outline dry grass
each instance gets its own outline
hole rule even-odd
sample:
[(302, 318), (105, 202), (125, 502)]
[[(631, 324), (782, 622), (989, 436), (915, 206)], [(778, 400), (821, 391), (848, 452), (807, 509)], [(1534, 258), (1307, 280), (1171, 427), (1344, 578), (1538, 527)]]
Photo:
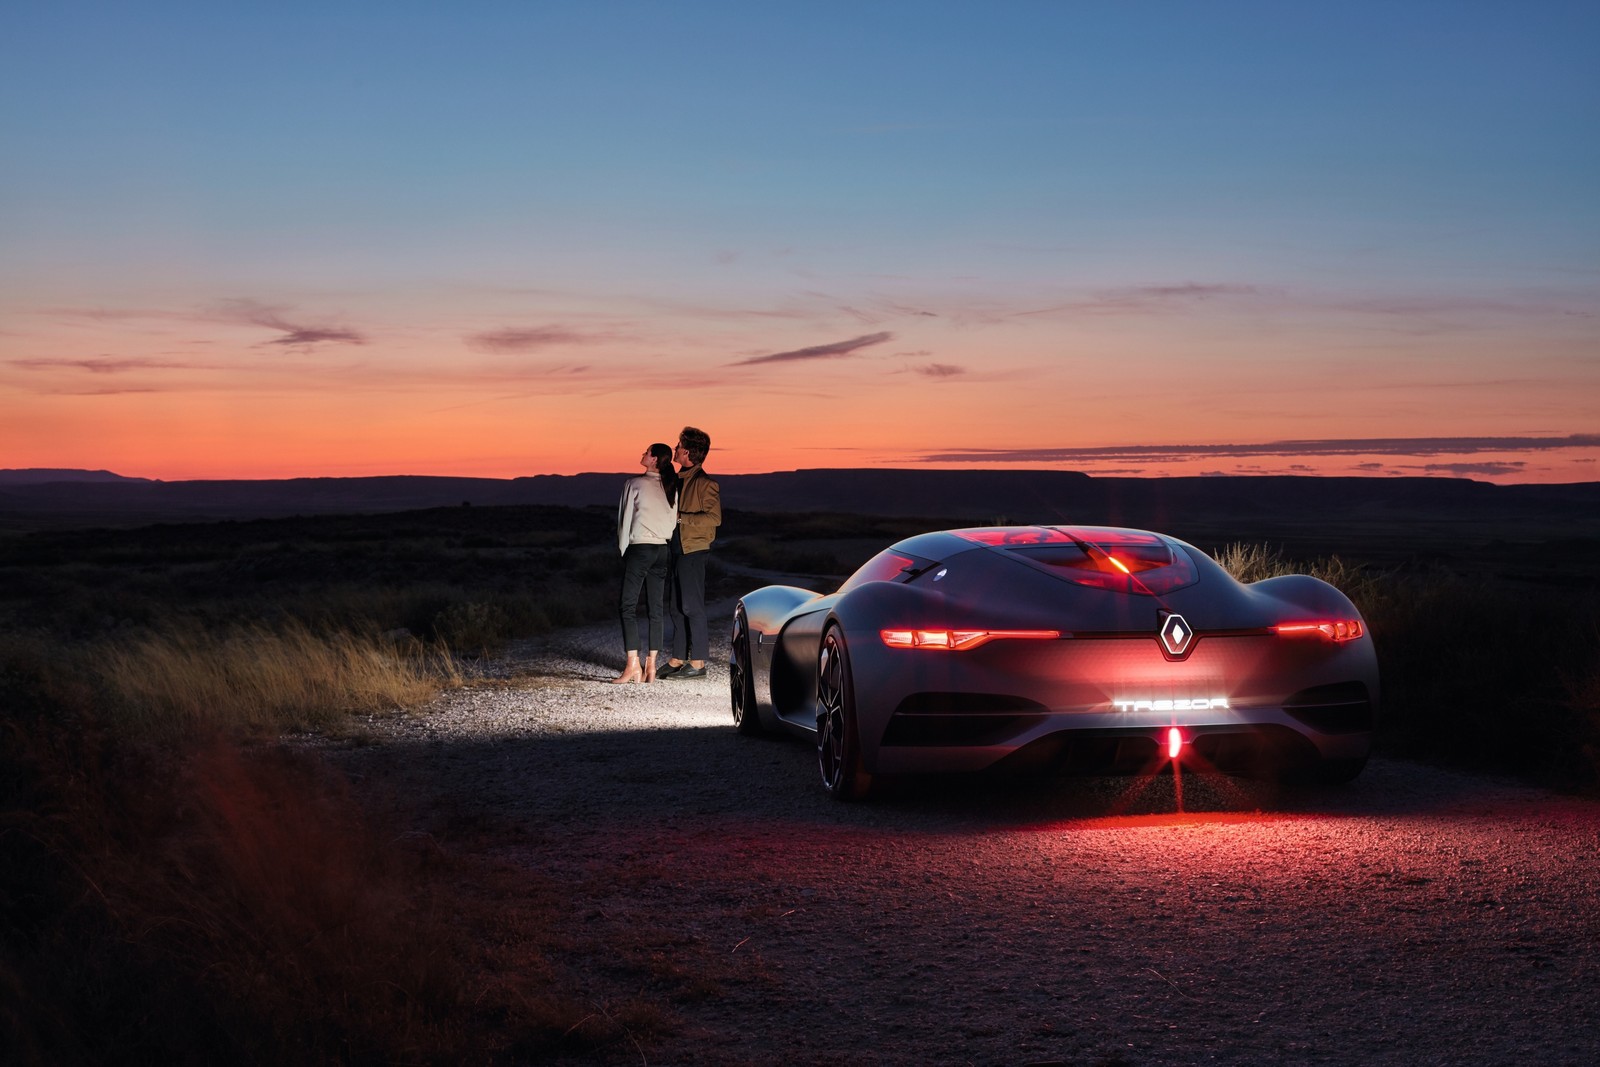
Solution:
[[(466, 534), (461, 515), (422, 516), (406, 531), (387, 518), (304, 523), (314, 538), (286, 539), (301, 523), (236, 524), (93, 532), (12, 542), (0, 560), (0, 1048), (17, 1064), (161, 1063), (385, 1063), (524, 1062), (647, 1039), (649, 1028), (621, 1008), (571, 994), (572, 981), (544, 958), (561, 906), (530, 872), (502, 873), (515, 929), (505, 927), (506, 901), (484, 899), (479, 858), (410, 829), (423, 821), (372, 781), (359, 794), (316, 754), (271, 743), (285, 731), (345, 732), (361, 715), (417, 705), (464, 679), (458, 657), (489, 653), (503, 640), (585, 620), (610, 608), (617, 575), (605, 539), (562, 535), (574, 548), (533, 548), (549, 538), (519, 515), (484, 515), (509, 527), (505, 539)], [(514, 950), (484, 936), (504, 930)]]
[(362, 811), (341, 779), (321, 761), (277, 747), (244, 750), (221, 741), (175, 752), (137, 744), (80, 722), (87, 732), (40, 731), (0, 755), (33, 804), (5, 806), (0, 851), (8, 893), (0, 983), (17, 996), (15, 1013), (0, 1011), (0, 1040), (16, 1063), (199, 1062), (446, 1062), (480, 1047), (471, 1019), (475, 949), (454, 926), (447, 862), (424, 848), (405, 847), (389, 826)]
[(1249, 583), (1284, 574), (1304, 572), (1284, 559), (1281, 553), (1264, 544), (1232, 542), (1211, 553), (1214, 559), (1239, 581)]
[(293, 622), (276, 630), (257, 625), (237, 625), (217, 631), (189, 630), (151, 632), (111, 641), (82, 657), (83, 673), (94, 681), (118, 723), (141, 735), (172, 738), (195, 733), (254, 734), (335, 727), (349, 713), (372, 713), (423, 703), (443, 686), (460, 684), (461, 675), (444, 647), (427, 648), (412, 639), (398, 643), (342, 631), (320, 636)]
[(1348, 562), (1336, 555), (1303, 563), (1286, 558), (1282, 552), (1266, 544), (1234, 542), (1213, 553), (1213, 558), (1241, 582), (1250, 583), (1283, 575), (1300, 573), (1309, 574), (1338, 587), (1355, 600), (1360, 594), (1373, 592), (1373, 578), (1362, 568)]
[(115, 1062), (194, 1063), (417, 1064), (632, 1061), (677, 1025), (670, 1003), (714, 994), (720, 959), (695, 954), (697, 942), (647, 924), (573, 923), (587, 888), (556, 884), (526, 863), (496, 860), (477, 835), (497, 829), (451, 830), (440, 817), (450, 798), (393, 795), (373, 779), (356, 791), (334, 767), (306, 749), (224, 741), (151, 744), (81, 719), (39, 722), (55, 713), (36, 692), (23, 700), (27, 730), (0, 730), (0, 1023), (6, 1063), (59, 1067)]

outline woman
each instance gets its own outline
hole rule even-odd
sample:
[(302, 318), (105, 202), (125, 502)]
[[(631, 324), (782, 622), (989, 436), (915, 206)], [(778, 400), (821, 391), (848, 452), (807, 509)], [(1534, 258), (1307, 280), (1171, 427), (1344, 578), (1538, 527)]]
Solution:
[[(645, 473), (625, 482), (618, 513), (618, 541), (624, 564), (619, 609), (627, 661), (622, 673), (612, 683), (651, 682), (656, 681), (657, 657), (664, 638), (664, 592), (670, 557), (668, 544), (677, 524), (676, 505), (679, 481), (672, 462), (673, 452), (665, 443), (651, 444), (639, 458)], [(641, 664), (637, 611), (641, 585), (646, 591), (649, 616), (649, 654)]]

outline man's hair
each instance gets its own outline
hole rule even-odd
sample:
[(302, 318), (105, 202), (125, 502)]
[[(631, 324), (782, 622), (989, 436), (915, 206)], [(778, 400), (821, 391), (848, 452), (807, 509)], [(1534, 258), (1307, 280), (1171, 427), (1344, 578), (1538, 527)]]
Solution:
[(701, 430), (691, 426), (685, 426), (680, 434), (679, 442), (687, 451), (692, 464), (697, 466), (703, 463), (709, 451), (711, 441), (708, 434)]

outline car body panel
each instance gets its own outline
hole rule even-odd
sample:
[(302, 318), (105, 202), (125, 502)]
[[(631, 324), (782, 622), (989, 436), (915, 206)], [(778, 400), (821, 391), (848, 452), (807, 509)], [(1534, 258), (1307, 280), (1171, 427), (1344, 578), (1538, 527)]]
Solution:
[[(1259, 762), (1263, 755), (1286, 765), (1365, 759), (1379, 700), (1377, 661), (1370, 634), (1342, 641), (1280, 635), (1272, 627), (1334, 619), (1361, 622), (1355, 607), (1339, 589), (1310, 576), (1295, 574), (1242, 585), (1200, 550), (1165, 535), (1116, 528), (1002, 527), (920, 534), (889, 547), (831, 595), (780, 585), (756, 590), (743, 597), (758, 714), (762, 727), (812, 738), (817, 728), (816, 674), (819, 646), (828, 627), (837, 625), (848, 640), (863, 770), (874, 773), (976, 771), (1028, 753), (1041, 760), (1094, 765), (1106, 750), (1144, 751), (1175, 725), (1183, 731), (1202, 763)], [(995, 639), (966, 650), (889, 647), (881, 631), (922, 627), (967, 630), (1056, 631), (1054, 639)], [(1099, 556), (1101, 544), (1145, 553), (1148, 570), (1123, 577)], [(1161, 630), (1175, 614), (1191, 636), (1178, 656), (1162, 646)], [(1112, 769), (1143, 757), (1112, 756)]]

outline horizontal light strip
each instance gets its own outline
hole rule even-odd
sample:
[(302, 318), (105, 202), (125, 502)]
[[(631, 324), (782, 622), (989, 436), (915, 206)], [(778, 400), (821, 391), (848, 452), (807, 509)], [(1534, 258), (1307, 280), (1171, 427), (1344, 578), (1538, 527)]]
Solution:
[(1279, 624), (1272, 627), (1273, 632), (1281, 636), (1290, 637), (1313, 637), (1340, 643), (1360, 638), (1365, 633), (1363, 623), (1359, 620), (1339, 620), (1299, 622)]
[(963, 630), (885, 629), (880, 632), (881, 639), (888, 647), (948, 650), (967, 650), (997, 639), (1023, 639), (1054, 640), (1062, 636), (1057, 630)]

